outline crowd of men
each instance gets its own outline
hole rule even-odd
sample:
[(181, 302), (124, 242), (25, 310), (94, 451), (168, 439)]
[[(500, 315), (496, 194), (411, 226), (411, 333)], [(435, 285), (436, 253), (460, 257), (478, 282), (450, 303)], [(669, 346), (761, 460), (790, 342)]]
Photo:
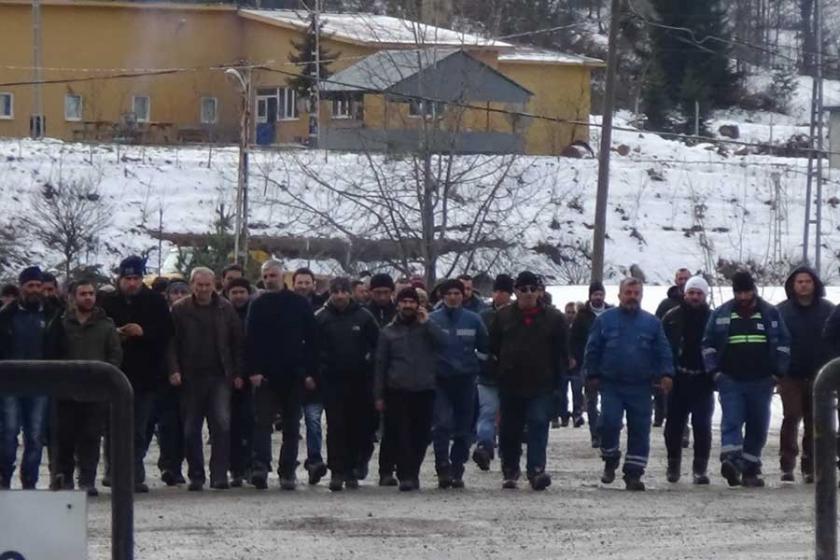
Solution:
[[(266, 490), (272, 466), (272, 432), (283, 432), (275, 466), (282, 490), (296, 489), (301, 418), (305, 427), (307, 483), (316, 485), (329, 473), (329, 490), (355, 489), (366, 477), (378, 441), (378, 485), (409, 491), (420, 489), (420, 467), (432, 444), (438, 488), (462, 488), (469, 456), (485, 472), (499, 453), (503, 489), (516, 489), (521, 478), (522, 443), (526, 444), (525, 476), (532, 489), (539, 491), (551, 486), (546, 454), (550, 427), (589, 425), (592, 447), (600, 449), (603, 462), (602, 483), (613, 483), (622, 458), (620, 435), (626, 425), (623, 477), (627, 490), (643, 490), (652, 426), (664, 425), (669, 483), (681, 479), (681, 455), (693, 434), (692, 483), (708, 485), (715, 391), (722, 409), (720, 473), (730, 486), (763, 487), (761, 454), (768, 438), (772, 395), (777, 386), (784, 405), (780, 458), (782, 481), (793, 482), (798, 455), (803, 480), (813, 482), (810, 384), (821, 365), (840, 353), (840, 312), (828, 301), (817, 273), (805, 267), (795, 269), (786, 283), (787, 300), (775, 307), (760, 298), (751, 274), (739, 271), (732, 278), (733, 299), (710, 310), (708, 282), (682, 268), (656, 315), (642, 311), (643, 282), (632, 277), (621, 280), (618, 307), (607, 306), (602, 283), (590, 284), (588, 302), (555, 309), (540, 277), (528, 271), (496, 277), (489, 304), (477, 294), (468, 275), (446, 280), (428, 291), (420, 279), (394, 281), (387, 273), (360, 280), (332, 278), (325, 294), (317, 294), (317, 278), (308, 268), (295, 271), (287, 288), (283, 263), (271, 259), (262, 265), (259, 289), (251, 284), (237, 264), (226, 267), (219, 276), (207, 267), (193, 268), (188, 281), (159, 279), (146, 287), (144, 259), (132, 255), (120, 263), (115, 287), (97, 286), (92, 279), (79, 279), (61, 290), (55, 278), (34, 266), (21, 271), (17, 284), (3, 287), (0, 315), (0, 360), (97, 360), (122, 368), (134, 390), (135, 492), (149, 492), (143, 461), (154, 438), (158, 439), (160, 479), (167, 485), (200, 492), (208, 482), (203, 429), (206, 421), (210, 435), (209, 487), (218, 491), (247, 484)], [(96, 496), (101, 444), (105, 445), (101, 485), (111, 485), (105, 404), (2, 394), (0, 402), (0, 487), (9, 489), (15, 472), (19, 435), (24, 443), (18, 471), (23, 489), (36, 488), (45, 443), (49, 452), (50, 489), (83, 489)], [(322, 416), (326, 414), (326, 462), (323, 453)], [(799, 424), (805, 422), (800, 457)]]

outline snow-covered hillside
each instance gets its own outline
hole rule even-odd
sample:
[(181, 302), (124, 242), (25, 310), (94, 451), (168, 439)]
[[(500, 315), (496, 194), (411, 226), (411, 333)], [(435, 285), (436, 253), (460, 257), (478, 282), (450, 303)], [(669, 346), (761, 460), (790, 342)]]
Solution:
[[(751, 260), (762, 266), (776, 260), (795, 261), (801, 253), (806, 160), (753, 155), (735, 156), (738, 146), (703, 144), (692, 147), (648, 133), (620, 131), (614, 135), (614, 145), (630, 148), (626, 155), (614, 153), (608, 220), (607, 261), (610, 275), (616, 277), (636, 263), (646, 275), (649, 283), (667, 283), (678, 266), (707, 271), (721, 258), (741, 262)], [(153, 265), (157, 262), (157, 242), (148, 231), (158, 229), (160, 207), (165, 231), (208, 233), (220, 201), (231, 208), (235, 192), (237, 153), (234, 148), (92, 146), (51, 141), (0, 140), (0, 187), (2, 191), (3, 223), (7, 228), (34, 205), (44, 184), (75, 179), (94, 180), (105, 200), (113, 206), (112, 223), (97, 249), (82, 260), (111, 267), (127, 252), (147, 252)], [(510, 235), (517, 247), (490, 272), (529, 266), (553, 277), (558, 284), (570, 281), (570, 269), (533, 250), (539, 244), (585, 248), (591, 240), (597, 171), (596, 160), (520, 156), (515, 163), (530, 191), (516, 200), (514, 221), (528, 226)], [(306, 193), (311, 203), (328, 213), (343, 211), (333, 198), (319, 195), (318, 186), (298, 167), (303, 156), (309, 169), (326, 178), (346, 179), (371, 173), (364, 155), (331, 153), (271, 152), (253, 155), (251, 171), (251, 220), (260, 234), (344, 237), (329, 221), (306, 219), (307, 214), (286, 204), (283, 192)], [(832, 251), (840, 239), (836, 172), (826, 186), (824, 272), (836, 281), (837, 260)], [(62, 259), (53, 247), (45, 247), (13, 228), (31, 260), (55, 267)], [(770, 123), (755, 117), (754, 124), (738, 123), (752, 131), (749, 139), (764, 139)], [(321, 270), (338, 270), (337, 263), (312, 263)], [(629, 115), (619, 114), (616, 125), (628, 127)], [(351, 229), (366, 220), (363, 216), (346, 225)], [(468, 200), (461, 212), (468, 217), (471, 211)], [(593, 140), (597, 143), (598, 129), (593, 127)], [(782, 252), (775, 250), (777, 236)], [(790, 123), (800, 124), (801, 114)], [(394, 163), (378, 160), (383, 167)]]

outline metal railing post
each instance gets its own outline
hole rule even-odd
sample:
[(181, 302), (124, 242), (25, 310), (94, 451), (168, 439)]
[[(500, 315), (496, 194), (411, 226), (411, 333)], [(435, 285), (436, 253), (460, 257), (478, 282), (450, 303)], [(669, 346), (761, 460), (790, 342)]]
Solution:
[(133, 560), (134, 544), (133, 537), (134, 463), (133, 434), (133, 390), (127, 378), (119, 369), (107, 363), (90, 361), (0, 361), (0, 394), (11, 395), (44, 395), (60, 399), (69, 399), (87, 402), (106, 402), (110, 403), (112, 484), (111, 495), (112, 523), (112, 560)]
[(815, 476), (816, 482), (815, 486), (816, 560), (837, 560), (837, 444), (836, 433), (837, 411), (836, 396), (840, 383), (840, 359), (835, 359), (822, 368), (815, 379), (813, 387), (814, 453)]

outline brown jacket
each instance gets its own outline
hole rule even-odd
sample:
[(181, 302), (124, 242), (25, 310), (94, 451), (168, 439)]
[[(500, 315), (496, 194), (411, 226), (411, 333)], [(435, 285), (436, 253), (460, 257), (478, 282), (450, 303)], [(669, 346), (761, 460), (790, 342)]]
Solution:
[(242, 353), (244, 341), (241, 321), (233, 307), (228, 301), (214, 293), (211, 304), (215, 311), (213, 324), (203, 322), (198, 312), (194, 296), (183, 298), (174, 305), (171, 312), (175, 333), (169, 354), (169, 373), (179, 372), (187, 378), (196, 373), (191, 367), (193, 357), (206, 350), (209, 336), (216, 336), (216, 346), (220, 352), (219, 361), (226, 377), (233, 378), (242, 375)]

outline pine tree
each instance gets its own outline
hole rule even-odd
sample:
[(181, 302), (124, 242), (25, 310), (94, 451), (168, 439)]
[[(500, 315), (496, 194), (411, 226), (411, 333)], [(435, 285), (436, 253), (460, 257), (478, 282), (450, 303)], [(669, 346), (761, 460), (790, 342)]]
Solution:
[[(317, 74), (316, 69), (320, 65), (320, 80), (328, 79), (332, 74), (329, 69), (330, 63), (339, 57), (340, 53), (333, 53), (325, 49), (322, 42), (319, 49), (320, 64), (316, 64), (314, 55), (316, 48), (316, 25), (315, 14), (311, 13), (309, 25), (302, 41), (291, 41), (294, 51), (289, 56), (289, 60), (298, 66), (299, 76), (289, 79), (289, 86), (296, 91), (299, 98), (309, 98)], [(319, 23), (322, 29), (327, 22), (322, 18)]]
[(726, 10), (721, 0), (653, 0), (652, 4), (659, 23), (651, 30), (653, 61), (661, 70), (662, 83), (649, 83), (645, 93), (646, 112), (651, 125), (662, 117), (661, 96), (666, 95), (670, 106), (681, 109), (684, 116), (681, 123), (688, 131), (693, 129), (695, 102), (699, 103), (702, 121), (714, 108), (730, 106), (736, 101), (740, 77), (731, 68), (729, 35)]

